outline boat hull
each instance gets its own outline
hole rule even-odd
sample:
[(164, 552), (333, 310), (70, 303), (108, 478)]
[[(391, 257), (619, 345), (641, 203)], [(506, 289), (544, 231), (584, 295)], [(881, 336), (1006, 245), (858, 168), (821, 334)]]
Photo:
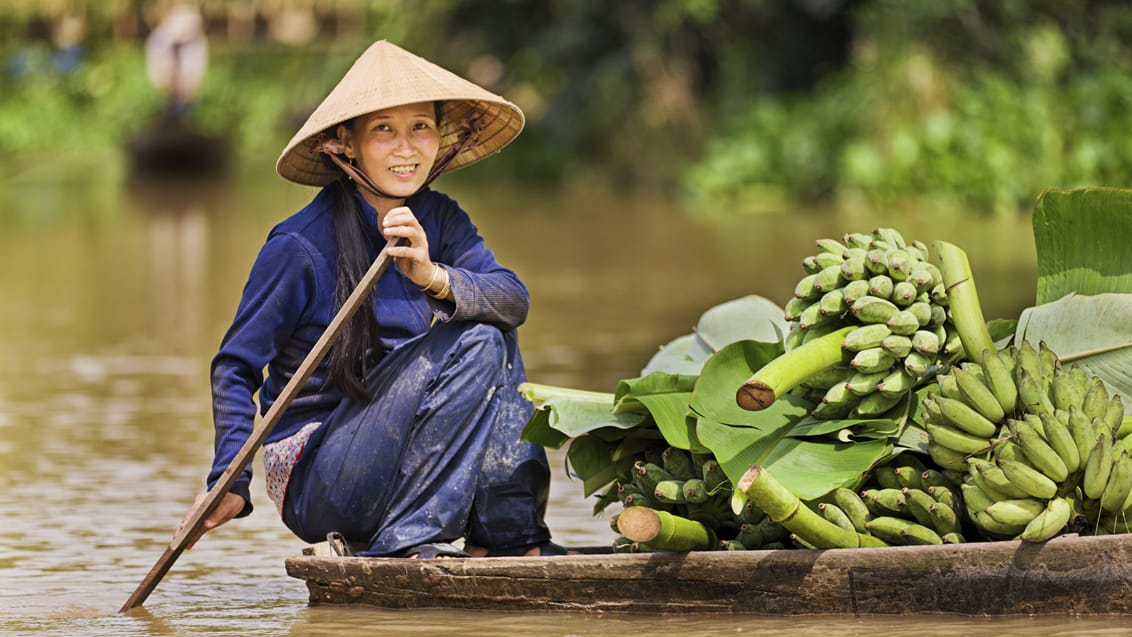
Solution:
[(737, 613), (767, 615), (948, 613), (966, 615), (1132, 615), (1132, 534), (1088, 537), (1063, 536), (1042, 544), (1011, 541), (932, 546), (818, 550), (712, 551), (682, 553), (590, 554), (537, 558), (432, 559), (426, 560), (305, 555), (286, 560), (287, 573), (308, 583), (311, 604), (360, 604), (386, 608), (446, 608), (450, 609), (612, 611), (663, 613)]

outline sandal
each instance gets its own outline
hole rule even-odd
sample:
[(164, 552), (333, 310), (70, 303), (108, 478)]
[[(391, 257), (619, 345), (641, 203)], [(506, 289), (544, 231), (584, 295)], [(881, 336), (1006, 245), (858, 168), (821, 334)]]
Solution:
[(470, 554), (462, 550), (447, 542), (435, 542), (431, 543), (425, 543), (411, 547), (393, 555), (393, 557), (424, 559), (433, 559), (443, 557), (454, 557), (465, 558), (470, 557)]

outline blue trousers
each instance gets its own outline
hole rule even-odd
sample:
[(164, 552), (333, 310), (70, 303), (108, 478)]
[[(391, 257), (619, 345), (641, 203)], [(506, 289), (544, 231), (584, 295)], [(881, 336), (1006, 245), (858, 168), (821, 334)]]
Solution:
[(468, 543), (496, 550), (549, 542), (550, 534), (543, 520), (549, 487), (549, 468), (543, 447), (518, 440), (533, 407), (516, 390), (525, 377), (515, 333), (482, 323), (454, 322), (441, 324), (390, 352), (366, 378), (373, 399), (367, 403), (345, 399), (313, 434), (292, 473), (284, 504), (283, 521), (299, 538), (312, 543), (324, 540), (328, 532), (338, 531), (349, 541), (368, 545), (367, 555), (392, 555), (418, 544), (467, 538)]

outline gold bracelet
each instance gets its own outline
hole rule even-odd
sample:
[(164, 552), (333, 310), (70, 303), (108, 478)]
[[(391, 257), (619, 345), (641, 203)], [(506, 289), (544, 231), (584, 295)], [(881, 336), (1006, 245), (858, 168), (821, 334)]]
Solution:
[(424, 286), (419, 289), (423, 292), (430, 293), (429, 291), (433, 284), (436, 280), (439, 274), (440, 266), (434, 263), (434, 269), (433, 274), (429, 282)]
[(443, 300), (448, 294), (450, 290), (450, 286), (451, 278), (446, 269), (445, 270), (445, 283), (441, 290), (435, 293), (431, 292), (428, 292), (429, 295), (438, 300)]

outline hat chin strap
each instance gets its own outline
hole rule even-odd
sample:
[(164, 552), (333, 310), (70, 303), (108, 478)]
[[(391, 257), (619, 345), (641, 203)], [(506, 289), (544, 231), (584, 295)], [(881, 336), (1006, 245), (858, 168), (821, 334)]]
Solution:
[[(323, 131), (317, 139), (314, 149), (327, 155), (345, 174), (349, 179), (376, 196), (388, 199), (400, 199), (381, 190), (368, 175), (345, 159), (345, 145), (337, 138)], [(461, 151), (475, 147), (478, 143), (480, 134), (484, 126), (481, 113), (477, 111), (465, 119), (460, 126), (461, 130), (457, 139), (433, 165), (418, 191), (422, 190), (435, 180), (448, 166)]]

